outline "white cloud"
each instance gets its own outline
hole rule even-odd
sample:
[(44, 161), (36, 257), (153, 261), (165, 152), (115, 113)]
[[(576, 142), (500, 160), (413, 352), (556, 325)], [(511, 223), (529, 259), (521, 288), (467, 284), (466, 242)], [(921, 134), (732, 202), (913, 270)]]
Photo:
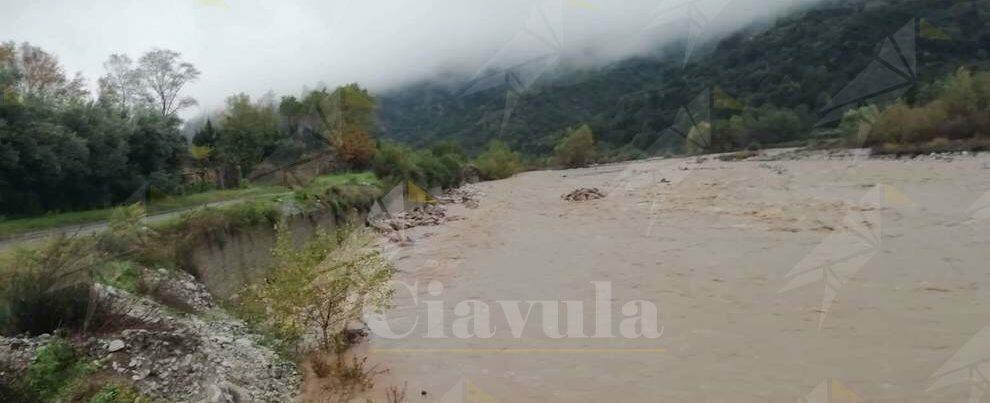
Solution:
[[(356, 81), (377, 90), (442, 73), (472, 75), (524, 29), (538, 2), (527, 0), (506, 0), (495, 2), (452, 0), (402, 1), (303, 0), (291, 1), (230, 0), (177, 0), (163, 1), (107, 0), (92, 2), (69, 1), (1, 0), (0, 40), (29, 41), (56, 54), (70, 72), (81, 71), (92, 83), (103, 73), (102, 64), (110, 53), (124, 52), (136, 57), (153, 46), (178, 50), (204, 73), (189, 91), (204, 107), (216, 108), (226, 96), (242, 91), (256, 97), (270, 90), (280, 94), (297, 93), (304, 87), (322, 82), (331, 85)], [(683, 34), (677, 24), (649, 29), (658, 12), (683, 4), (684, 0), (634, 0), (618, 2), (601, 0), (561, 0), (562, 58), (606, 63)], [(719, 16), (711, 17), (707, 28), (716, 33), (727, 31), (768, 13), (782, 10), (806, 0), (731, 0)]]

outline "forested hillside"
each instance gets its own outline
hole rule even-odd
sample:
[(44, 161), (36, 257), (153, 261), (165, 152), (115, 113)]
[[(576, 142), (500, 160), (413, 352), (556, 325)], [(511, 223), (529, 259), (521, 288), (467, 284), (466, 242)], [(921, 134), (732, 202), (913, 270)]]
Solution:
[[(588, 123), (602, 149), (636, 155), (656, 144), (662, 132), (674, 123), (676, 112), (708, 88), (716, 99), (712, 119), (725, 119), (738, 114), (741, 119), (776, 120), (775, 128), (746, 141), (767, 144), (806, 138), (825, 115), (833, 98), (880, 55), (886, 38), (913, 31), (914, 51), (901, 42), (896, 48), (901, 58), (916, 54), (916, 68), (904, 74), (906, 92), (896, 94), (912, 101), (931, 92), (932, 83), (960, 67), (986, 71), (990, 49), (990, 0), (909, 0), (905, 1), (829, 2), (759, 27), (748, 28), (709, 45), (684, 65), (682, 57), (639, 57), (594, 70), (565, 74), (545, 74), (538, 83), (520, 92), (505, 85), (477, 93), (464, 92), (467, 82), (426, 82), (379, 95), (382, 136), (424, 146), (440, 140), (455, 140), (474, 152), (496, 137), (525, 154), (548, 155), (569, 129)], [(505, 120), (507, 104), (512, 114)]]

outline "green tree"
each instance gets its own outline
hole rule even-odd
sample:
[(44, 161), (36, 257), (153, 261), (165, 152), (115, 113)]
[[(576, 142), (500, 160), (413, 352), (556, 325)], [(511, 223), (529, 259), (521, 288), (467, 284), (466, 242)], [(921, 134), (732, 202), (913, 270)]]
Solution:
[(378, 151), (374, 157), (372, 163), (372, 169), (378, 177), (393, 182), (397, 182), (403, 180), (410, 180), (416, 182), (421, 182), (425, 179), (425, 175), (419, 166), (414, 156), (416, 152), (409, 147), (401, 144), (388, 141), (381, 141), (378, 146)]
[(225, 111), (216, 144), (216, 149), (219, 160), (237, 167), (240, 177), (249, 172), (269, 154), (275, 149), (281, 137), (278, 127), (278, 118), (273, 105), (264, 103), (252, 103), (250, 97), (244, 93), (227, 98), (227, 107)]
[(180, 110), (196, 105), (196, 101), (190, 97), (182, 97), (181, 93), (184, 87), (199, 78), (200, 72), (193, 64), (180, 60), (181, 53), (166, 49), (154, 49), (142, 55), (138, 62), (140, 73), (140, 77), (148, 90), (147, 100), (164, 120), (174, 116)]
[(876, 123), (880, 115), (880, 111), (876, 105), (869, 105), (847, 111), (843, 116), (838, 128), (848, 146), (859, 147), (866, 143), (874, 124)]
[(367, 91), (356, 84), (350, 84), (336, 88), (332, 93), (325, 89), (310, 92), (300, 104), (296, 104), (294, 98), (284, 99), (280, 108), (294, 117), (301, 111), (309, 111), (303, 121), (306, 126), (323, 137), (336, 149), (342, 162), (350, 168), (362, 168), (367, 166), (375, 153), (374, 143), (375, 115), (376, 101)]
[(569, 132), (557, 145), (554, 149), (555, 157), (557, 164), (566, 167), (578, 167), (585, 166), (594, 159), (595, 153), (595, 148), (594, 137), (591, 128), (587, 125), (583, 125), (578, 128)]
[(520, 157), (518, 153), (514, 152), (503, 143), (497, 140), (489, 143), (487, 150), (476, 158), (475, 163), (483, 178), (491, 180), (507, 178), (522, 170), (522, 165)]
[(192, 141), (194, 145), (201, 146), (214, 147), (217, 141), (218, 135), (217, 131), (214, 127), (211, 120), (208, 118), (206, 124), (199, 130), (195, 134)]

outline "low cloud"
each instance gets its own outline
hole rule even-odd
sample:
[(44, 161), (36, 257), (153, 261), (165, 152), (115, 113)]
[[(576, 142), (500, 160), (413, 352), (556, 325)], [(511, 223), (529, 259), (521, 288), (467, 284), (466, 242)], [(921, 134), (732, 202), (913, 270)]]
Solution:
[(29, 41), (57, 55), (69, 72), (81, 71), (92, 85), (103, 72), (102, 64), (111, 53), (126, 53), (135, 58), (152, 47), (176, 49), (203, 72), (199, 81), (189, 88), (189, 94), (198, 99), (203, 110), (220, 107), (225, 97), (241, 91), (257, 97), (271, 90), (278, 94), (299, 93), (305, 86), (359, 82), (377, 91), (414, 81), (440, 76), (469, 77), (486, 68), (507, 67), (549, 54), (564, 64), (593, 65), (619, 60), (682, 37), (701, 42), (749, 24), (785, 12), (811, 0), (708, 0), (694, 1), (634, 0), (618, 2), (599, 0), (509, 0), (489, 2), (455, 0), (403, 1), (308, 0), (277, 2), (254, 0), (99, 1), (91, 2), (6, 0), (0, 20), (0, 40)]

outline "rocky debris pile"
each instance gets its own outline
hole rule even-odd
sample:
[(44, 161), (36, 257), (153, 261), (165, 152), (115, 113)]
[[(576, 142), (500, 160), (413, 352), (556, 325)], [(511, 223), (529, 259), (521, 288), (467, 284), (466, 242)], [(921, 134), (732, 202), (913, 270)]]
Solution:
[(404, 234), (404, 230), (415, 227), (439, 225), (445, 222), (459, 219), (460, 217), (448, 216), (446, 210), (446, 206), (442, 204), (426, 204), (414, 208), (410, 210), (394, 214), (390, 218), (387, 216), (382, 216), (369, 219), (369, 225), (376, 229), (387, 237), (390, 241), (402, 243), (411, 242), (410, 238)]
[(571, 201), (583, 201), (599, 199), (603, 198), (606, 196), (604, 192), (601, 191), (597, 188), (579, 188), (567, 194), (561, 196), (564, 200)]
[(208, 321), (193, 316), (173, 330), (128, 329), (122, 332), (113, 339), (97, 339), (90, 344), (90, 354), (100, 358), (103, 366), (134, 381), (136, 387), (149, 396), (172, 399), (217, 402), (287, 401), (295, 394), (300, 381), (293, 364), (283, 360), (271, 350), (258, 344), (257, 337), (250, 334), (245, 324), (220, 313)]
[(425, 204), (406, 211), (391, 215), (391, 218), (383, 215), (370, 220), (370, 225), (382, 232), (398, 231), (419, 226), (430, 225), (438, 225), (445, 221), (446, 215), (446, 207), (439, 204)]
[(484, 193), (476, 186), (468, 184), (457, 188), (452, 188), (447, 190), (441, 195), (436, 198), (441, 204), (462, 204), (466, 207), (474, 209), (479, 207), (479, 199), (484, 196)]
[(779, 175), (783, 175), (787, 173), (787, 169), (782, 165), (776, 164), (772, 165), (767, 163), (760, 163), (759, 167), (767, 169)]
[[(213, 310), (205, 313), (206, 318), (194, 315), (174, 314), (146, 298), (140, 298), (119, 290), (113, 290), (111, 294), (130, 307), (143, 307), (129, 312), (141, 312), (145, 320), (163, 325), (146, 329), (132, 328), (89, 340), (87, 346), (90, 355), (97, 358), (103, 367), (130, 378), (138, 389), (149, 396), (173, 400), (219, 402), (282, 401), (291, 400), (298, 388), (300, 377), (292, 363), (284, 360), (269, 348), (258, 344), (259, 337), (251, 333), (244, 322), (231, 317), (225, 311)], [(200, 293), (200, 284), (194, 282), (196, 290), (186, 284), (182, 286), (194, 298), (188, 305), (202, 307), (212, 303)]]
[(0, 384), (6, 385), (10, 385), (21, 379), (31, 361), (39, 348), (47, 344), (53, 339), (48, 333), (35, 337), (0, 337)]
[(933, 152), (925, 154), (917, 154), (911, 159), (918, 160), (926, 160), (950, 162), (954, 161), (957, 158), (964, 158), (978, 155), (980, 153), (967, 151), (954, 151), (950, 152)]
[(480, 199), (484, 194), (474, 185), (465, 185), (458, 188), (449, 189), (436, 198), (437, 203), (429, 203), (418, 206), (406, 211), (373, 217), (369, 217), (369, 225), (385, 235), (390, 241), (400, 243), (408, 243), (412, 240), (404, 234), (404, 230), (416, 227), (441, 225), (446, 222), (460, 220), (462, 217), (447, 214), (447, 205), (461, 204), (468, 208), (478, 208)]
[(184, 311), (202, 313), (215, 307), (212, 296), (203, 284), (199, 282), (191, 275), (182, 271), (173, 271), (162, 269), (156, 270), (145, 270), (142, 275), (141, 286), (145, 292), (167, 305), (171, 302), (181, 306), (173, 307)]
[[(197, 315), (184, 314), (151, 299), (99, 284), (96, 289), (98, 301), (108, 311), (109, 323), (100, 322), (90, 337), (71, 337), (70, 342), (100, 368), (131, 380), (135, 388), (151, 398), (172, 401), (209, 402), (275, 402), (292, 401), (298, 392), (301, 378), (294, 364), (281, 358), (272, 349), (259, 344), (260, 336), (252, 334), (245, 323), (218, 309), (209, 309)], [(38, 349), (52, 341), (52, 336), (42, 335), (36, 337), (0, 338), (0, 382), (9, 382), (24, 372)], [(194, 281), (188, 286), (186, 276), (159, 272), (163, 284), (172, 282), (179, 285), (191, 299), (189, 306), (202, 308), (213, 304), (202, 293), (202, 285)]]

